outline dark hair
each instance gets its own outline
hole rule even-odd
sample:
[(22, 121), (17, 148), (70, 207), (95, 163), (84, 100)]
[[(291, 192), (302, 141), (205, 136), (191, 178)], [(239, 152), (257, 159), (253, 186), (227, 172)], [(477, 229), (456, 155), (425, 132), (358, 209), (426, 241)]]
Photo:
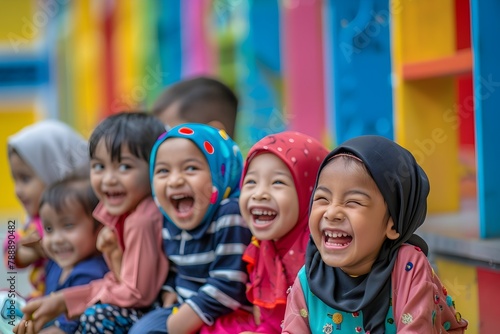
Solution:
[(145, 160), (149, 165), (149, 157), (153, 146), (156, 140), (165, 130), (163, 124), (156, 118), (144, 112), (122, 112), (108, 117), (98, 124), (92, 133), (89, 140), (89, 151), (91, 159), (95, 157), (95, 151), (97, 146), (101, 139), (103, 139), (108, 150), (111, 154), (111, 159), (121, 161), (121, 149), (123, 144), (126, 144), (131, 153), (136, 157)]
[[(61, 213), (64, 209), (70, 209), (69, 206), (72, 201), (78, 202), (89, 216), (91, 216), (99, 201), (92, 188), (89, 178), (74, 174), (54, 183), (45, 189), (42, 196), (39, 208), (46, 204), (52, 207), (57, 213)], [(94, 222), (94, 227), (97, 228), (101, 224), (93, 218)]]
[(214, 78), (203, 76), (183, 80), (170, 86), (162, 93), (153, 106), (152, 111), (153, 115), (158, 117), (169, 107), (175, 103), (179, 103), (179, 116), (189, 122), (206, 124), (214, 120), (222, 122), (228, 132), (229, 136), (233, 137), (238, 107), (238, 98), (230, 88), (220, 81)]

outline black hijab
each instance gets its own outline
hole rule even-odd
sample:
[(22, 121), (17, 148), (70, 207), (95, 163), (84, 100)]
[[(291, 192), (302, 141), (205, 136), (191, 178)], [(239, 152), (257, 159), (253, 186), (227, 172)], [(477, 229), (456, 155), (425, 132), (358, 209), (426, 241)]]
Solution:
[[(389, 306), (388, 300), (391, 296), (391, 274), (398, 252), (399, 247), (404, 243), (408, 243), (418, 246), (427, 254), (428, 247), (423, 239), (413, 233), (424, 221), (427, 209), (427, 196), (430, 190), (428, 178), (423, 170), (417, 163), (411, 153), (396, 143), (384, 137), (370, 135), (357, 137), (346, 141), (331, 152), (324, 160), (320, 167), (319, 174), (335, 155), (342, 153), (349, 153), (361, 159), (377, 185), (387, 204), (390, 215), (393, 219), (396, 230), (401, 236), (395, 240), (387, 239), (383, 244), (377, 258), (368, 274), (354, 278), (347, 275), (339, 268), (327, 266), (322, 260), (319, 252), (311, 238), (307, 248), (305, 268), (309, 285), (312, 292), (325, 303), (331, 307), (346, 312), (363, 311), (364, 330), (376, 334), (385, 332), (385, 321)], [(326, 291), (327, 286), (332, 290)]]

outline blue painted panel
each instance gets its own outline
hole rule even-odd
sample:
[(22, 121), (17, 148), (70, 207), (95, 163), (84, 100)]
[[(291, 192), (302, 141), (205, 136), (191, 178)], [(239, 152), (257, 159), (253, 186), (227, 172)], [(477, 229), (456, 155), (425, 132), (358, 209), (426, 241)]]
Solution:
[(157, 33), (158, 39), (158, 45), (160, 57), (160, 62), (163, 72), (167, 72), (169, 74), (163, 77), (163, 85), (167, 86), (180, 80), (181, 79), (182, 59), (181, 36), (180, 0), (158, 0), (157, 8), (159, 12), (158, 21), (158, 29)]
[(16, 87), (21, 88), (27, 88), (37, 86), (44, 84), (48, 81), (48, 63), (46, 55), (20, 55), (16, 54), (15, 56), (6, 55), (2, 55), (0, 59), (0, 89)]
[(334, 116), (329, 118), (334, 121), (331, 126), (335, 129), (336, 142), (340, 143), (352, 137), (367, 134), (377, 134), (393, 139), (393, 116), (391, 74), (390, 34), (388, 1), (380, 0), (355, 0), (351, 1), (329, 0), (325, 8), (328, 12), (326, 25), (331, 28), (331, 33), (326, 35), (329, 40), (325, 40), (333, 56), (331, 70), (333, 92), (334, 96), (333, 100)]
[(248, 22), (246, 33), (238, 43), (237, 49), (238, 83), (238, 90), (240, 94), (240, 113), (238, 121), (240, 125), (238, 129), (238, 142), (244, 153), (257, 141), (268, 134), (284, 131), (286, 127), (281, 104), (281, 92), (282, 80), (280, 56), (280, 20), (278, 0), (254, 0), (246, 3), (242, 1), (237, 14), (239, 18), (235, 22)]
[(479, 230), (481, 238), (500, 238), (500, 232), (500, 150), (498, 132), (500, 125), (500, 67), (498, 63), (500, 58), (500, 45), (497, 40), (500, 35), (500, 22), (497, 17), (500, 12), (500, 2), (496, 0), (471, 0), (471, 7), (472, 43), (474, 59), (473, 75), (475, 104), (475, 112), (477, 171), (477, 182), (479, 217)]

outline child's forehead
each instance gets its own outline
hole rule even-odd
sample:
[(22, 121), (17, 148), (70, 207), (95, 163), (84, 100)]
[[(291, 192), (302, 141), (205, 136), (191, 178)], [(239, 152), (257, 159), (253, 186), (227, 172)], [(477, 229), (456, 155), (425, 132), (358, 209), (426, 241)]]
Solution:
[(274, 168), (277, 166), (282, 167), (287, 169), (287, 171), (291, 172), (282, 157), (275, 153), (270, 151), (260, 151), (249, 159), (248, 168), (249, 170), (258, 169), (262, 169), (266, 170)]
[(160, 156), (166, 155), (167, 157), (171, 152), (175, 151), (177, 158), (186, 156), (190, 156), (194, 153), (201, 155), (204, 155), (203, 151), (195, 141), (187, 137), (168, 137), (159, 147), (157, 155)]
[(320, 171), (319, 176), (319, 180), (325, 182), (330, 183), (334, 183), (340, 181), (344, 181), (348, 177), (352, 180), (363, 183), (368, 181), (375, 182), (364, 164), (358, 160), (350, 157), (344, 156), (335, 156), (326, 163), (324, 167)]

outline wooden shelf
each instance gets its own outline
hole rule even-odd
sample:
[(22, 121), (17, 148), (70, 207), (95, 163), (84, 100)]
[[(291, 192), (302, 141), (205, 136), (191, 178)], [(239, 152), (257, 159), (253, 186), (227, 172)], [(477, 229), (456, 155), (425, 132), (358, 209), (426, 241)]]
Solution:
[(457, 51), (455, 55), (427, 61), (408, 63), (403, 65), (402, 75), (405, 80), (415, 80), (449, 76), (472, 73), (472, 53), (471, 49), (463, 49)]

